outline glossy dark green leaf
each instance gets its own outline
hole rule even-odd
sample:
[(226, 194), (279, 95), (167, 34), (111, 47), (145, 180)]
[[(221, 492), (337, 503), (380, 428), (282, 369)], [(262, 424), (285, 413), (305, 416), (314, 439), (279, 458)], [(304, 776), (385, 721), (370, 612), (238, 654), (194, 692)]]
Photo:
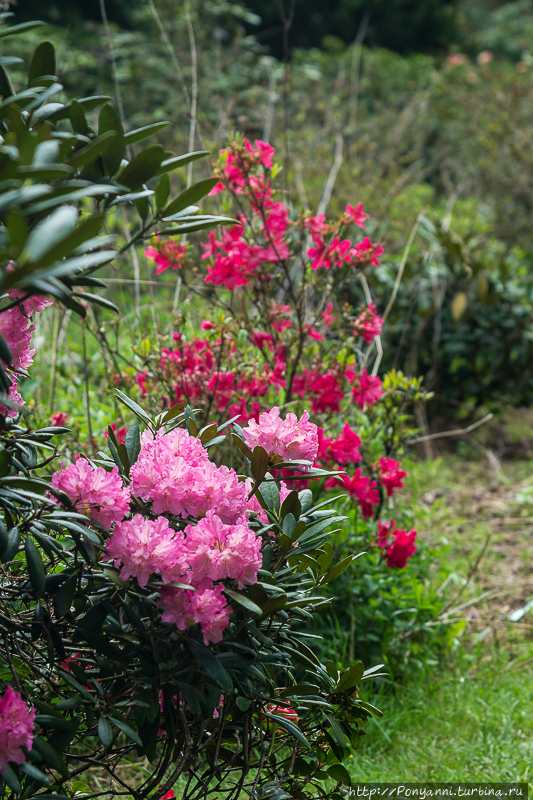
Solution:
[(251, 471), (255, 482), (259, 484), (263, 481), (269, 466), (269, 456), (265, 449), (259, 445), (253, 449), (251, 460)]
[(150, 424), (150, 419), (147, 413), (136, 403), (119, 390), (116, 390), (116, 395), (119, 400), (125, 405), (138, 417), (147, 424)]
[(205, 674), (211, 681), (227, 692), (231, 692), (233, 687), (231, 679), (227, 672), (211, 651), (196, 641), (190, 639), (186, 641), (186, 645), (191, 653), (201, 664)]
[(139, 736), (132, 728), (122, 721), (115, 718), (111, 718), (110, 722), (117, 727), (129, 738), (133, 741), (138, 745), (142, 747), (142, 742)]
[(0, 31), (0, 39), (5, 38), (12, 35), (17, 35), (23, 32), (27, 32), (37, 27), (40, 27), (46, 24), (45, 22), (41, 21), (30, 21), (15, 25)]
[(164, 152), (162, 146), (155, 146), (149, 147), (137, 154), (120, 172), (117, 176), (118, 181), (133, 191), (138, 189), (155, 175), (164, 157)]
[(0, 358), (9, 366), (11, 363), (12, 356), (11, 351), (4, 337), (0, 333)]
[(128, 132), (124, 136), (125, 143), (128, 145), (138, 142), (148, 137), (169, 126), (171, 123), (167, 121), (163, 121), (161, 122), (153, 123), (144, 127)]
[(341, 692), (349, 689), (356, 685), (362, 678), (364, 673), (364, 667), (363, 662), (358, 661), (341, 674), (341, 676), (334, 690)]
[(245, 594), (235, 591), (231, 589), (225, 588), (225, 594), (248, 611), (259, 616), (262, 614), (262, 609), (247, 596)]
[(338, 782), (348, 784), (346, 785), (351, 785), (351, 777), (347, 769), (341, 764), (334, 764), (327, 768), (327, 772), (332, 778)]
[(349, 743), (338, 721), (333, 717), (327, 714), (323, 714), (331, 725), (333, 736), (339, 747), (344, 750), (348, 745)]
[(209, 155), (209, 151), (196, 151), (180, 156), (172, 157), (164, 160), (156, 173), (157, 176), (187, 165), (188, 164)]
[(263, 714), (268, 718), (276, 722), (276, 724), (283, 728), (308, 749), (310, 749), (310, 745), (303, 733), (297, 726), (283, 717), (264, 711)]
[(74, 131), (79, 134), (86, 136), (89, 131), (89, 126), (83, 109), (79, 102), (75, 99), (71, 101), (69, 113), (69, 117)]
[(101, 630), (103, 624), (107, 616), (107, 611), (103, 603), (98, 603), (90, 609), (87, 613), (77, 620), (77, 626), (88, 630), (97, 633)]
[(383, 712), (379, 709), (368, 702), (359, 700), (357, 703), (358, 706), (363, 708), (375, 716), (383, 717)]
[(61, 716), (42, 714), (37, 714), (34, 721), (42, 727), (53, 729), (65, 730), (70, 728), (71, 721)]
[(75, 227), (78, 216), (77, 210), (67, 205), (59, 207), (47, 218), (41, 222), (31, 231), (25, 248), (20, 257), (20, 263), (25, 264), (26, 262), (39, 263), (45, 255), (71, 234)]
[(13, 769), (8, 766), (0, 775), (7, 785), (13, 792), (20, 793), (21, 791), (21, 785)]
[(116, 131), (108, 131), (90, 142), (90, 144), (78, 151), (66, 162), (75, 170), (79, 170), (87, 167), (96, 160), (96, 158), (105, 152), (117, 135)]
[(72, 575), (64, 582), (54, 598), (54, 609), (57, 617), (61, 618), (65, 616), (70, 612), (73, 600), (75, 595), (77, 583), (77, 575)]
[(46, 775), (40, 770), (28, 761), (24, 761), (20, 768), (20, 770), (34, 780), (44, 784), (49, 784), (50, 782)]
[(101, 716), (98, 723), (98, 735), (103, 746), (107, 748), (112, 744), (113, 738), (113, 734), (111, 726), (108, 721), (105, 717)]
[(67, 780), (69, 776), (69, 771), (65, 762), (59, 753), (46, 741), (39, 736), (36, 736), (33, 741), (32, 748), (36, 750), (42, 757), (44, 762), (50, 767), (58, 772)]
[(164, 211), (166, 217), (170, 216), (178, 212), (195, 203), (209, 193), (217, 182), (217, 178), (207, 178), (199, 181), (193, 184), (175, 199), (171, 201)]
[(35, 80), (41, 76), (56, 76), (56, 71), (55, 50), (50, 41), (42, 41), (36, 48), (33, 54), (28, 73), (28, 83), (32, 84)]
[(130, 466), (131, 465), (135, 464), (139, 456), (141, 448), (140, 429), (138, 425), (134, 424), (129, 429), (125, 438), (125, 445), (129, 459)]
[(340, 562), (329, 569), (321, 581), (321, 585), (324, 585), (335, 579), (337, 577), (344, 571), (348, 568), (353, 561), (354, 557), (353, 555), (349, 555), (344, 558)]
[(33, 590), (38, 596), (44, 591), (45, 585), (45, 570), (41, 555), (32, 538), (28, 537), (25, 543), (25, 552), (29, 575)]
[(125, 152), (124, 131), (120, 118), (114, 106), (109, 103), (105, 103), (101, 109), (98, 122), (98, 134), (101, 135), (109, 131), (115, 131), (117, 135), (113, 142), (109, 144), (103, 155), (103, 160), (107, 174), (114, 175), (120, 167)]
[(280, 493), (277, 484), (272, 480), (264, 481), (260, 486), (260, 492), (269, 510), (276, 514), (278, 514), (280, 510)]
[(163, 208), (168, 199), (170, 192), (171, 186), (170, 179), (168, 174), (164, 174), (161, 178), (157, 186), (155, 193), (155, 200), (157, 208), (159, 209)]

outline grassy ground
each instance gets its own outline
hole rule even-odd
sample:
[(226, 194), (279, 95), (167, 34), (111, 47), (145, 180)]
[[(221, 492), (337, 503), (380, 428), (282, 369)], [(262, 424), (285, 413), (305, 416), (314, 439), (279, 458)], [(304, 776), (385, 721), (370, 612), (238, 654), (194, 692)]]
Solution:
[[(371, 700), (384, 710), (384, 718), (370, 723), (365, 744), (351, 762), (355, 781), (529, 781), (533, 781), (533, 613), (526, 614), (520, 623), (509, 623), (508, 614), (533, 596), (533, 567), (531, 557), (531, 528), (533, 507), (516, 503), (533, 477), (532, 462), (511, 462), (498, 472), (485, 461), (469, 462), (454, 456), (418, 464), (413, 471), (412, 491), (417, 483), (420, 498), (428, 510), (418, 528), (429, 544), (447, 546), (447, 566), (452, 572), (442, 590), (450, 620), (462, 618), (465, 624), (452, 653), (437, 666), (433, 664), (405, 685), (382, 685)], [(440, 579), (436, 569), (434, 579)]]

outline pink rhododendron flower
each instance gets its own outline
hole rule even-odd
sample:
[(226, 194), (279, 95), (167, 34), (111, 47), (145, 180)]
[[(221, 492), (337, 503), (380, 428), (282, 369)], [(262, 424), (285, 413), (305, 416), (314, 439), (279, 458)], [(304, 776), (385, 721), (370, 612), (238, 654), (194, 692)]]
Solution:
[(51, 426), (63, 427), (66, 423), (69, 418), (69, 414), (62, 412), (57, 412), (50, 417)]
[(318, 439), (317, 426), (309, 422), (309, 415), (306, 410), (299, 421), (294, 413), (288, 413), (284, 421), (280, 416), (280, 407), (274, 407), (268, 412), (264, 412), (260, 415), (258, 423), (251, 419), (247, 427), (243, 429), (244, 436), (247, 443), (252, 449), (260, 444), (269, 453), (274, 453), (283, 460), (297, 460), (302, 459), (314, 462), (318, 451)]
[(205, 320), (202, 320), (201, 326), (200, 326), (202, 330), (209, 330), (215, 328), (215, 324), (210, 321), (203, 319)]
[(131, 492), (144, 500), (152, 500), (154, 513), (159, 514), (167, 512), (183, 517), (192, 516), (197, 517), (214, 508), (224, 523), (234, 523), (246, 513), (246, 490), (234, 471), (225, 466), (217, 467), (209, 459), (206, 451), (200, 441), (181, 428), (176, 428), (167, 434), (159, 431), (155, 439), (148, 430), (141, 435), (141, 451), (138, 459), (131, 469)]
[(369, 215), (364, 212), (364, 207), (362, 202), (359, 202), (355, 208), (349, 204), (346, 205), (346, 208), (343, 216), (347, 217), (349, 221), (362, 228), (366, 228), (364, 222), (368, 219), (370, 219), (370, 215)]
[(385, 393), (382, 387), (382, 380), (377, 376), (369, 375), (366, 369), (363, 369), (360, 375), (353, 375), (353, 381), (352, 398), (357, 404), (362, 411), (365, 405), (373, 406)]
[(370, 518), (373, 514), (374, 508), (380, 501), (379, 494), (376, 488), (377, 484), (368, 477), (362, 475), (362, 469), (357, 469), (352, 479), (347, 475), (342, 475), (337, 478), (333, 477), (328, 479), (325, 484), (327, 488), (331, 488), (337, 485), (344, 485), (350, 496), (356, 498), (359, 502), (362, 514), (365, 519)]
[[(43, 295), (33, 295), (23, 301), (22, 305), (24, 312), (28, 317), (35, 313), (40, 313), (47, 307), (51, 306), (53, 304), (53, 300)], [(24, 290), (18, 289), (14, 289), (9, 292), (9, 296), (15, 299), (19, 299), (25, 297), (26, 293)]]
[(415, 542), (417, 533), (416, 529), (412, 529), (408, 534), (406, 530), (400, 530), (396, 529), (394, 519), (390, 523), (386, 524), (378, 521), (378, 546), (382, 548), (387, 548), (387, 565), (389, 568), (394, 567), (400, 569), (405, 567), (408, 560), (416, 550)]
[(187, 246), (171, 239), (162, 241), (157, 236), (154, 242), (154, 246), (150, 246), (144, 251), (144, 255), (148, 258), (154, 260), (157, 266), (156, 275), (169, 268), (178, 269), (184, 266), (186, 259), (186, 252)]
[(190, 580), (195, 584), (207, 579), (214, 581), (229, 579), (235, 579), (240, 589), (257, 581), (257, 572), (261, 565), (261, 539), (243, 522), (233, 525), (227, 525), (221, 522), (217, 512), (208, 511), (205, 517), (199, 521), (197, 525), (190, 525), (185, 528), (185, 547), (188, 552), (187, 561), (191, 568)]
[(362, 443), (361, 438), (350, 427), (349, 423), (345, 423), (342, 433), (336, 439), (331, 441), (330, 448), (331, 459), (342, 466), (348, 463), (358, 463), (362, 458), (358, 448)]
[(304, 226), (313, 233), (317, 234), (321, 237), (325, 236), (328, 232), (330, 226), (327, 224), (325, 215), (322, 213), (314, 217), (310, 217), (306, 218), (304, 222)]
[(8, 767), (10, 762), (21, 765), (24, 761), (26, 756), (20, 747), (24, 746), (31, 751), (33, 739), (34, 722), (36, 714), (35, 709), (29, 709), (26, 703), (22, 700), (21, 695), (8, 685), (6, 690), (0, 701), (0, 772), (4, 772)]
[(25, 405), (25, 401), (17, 390), (17, 386), (16, 382), (13, 382), (10, 387), (8, 392), (7, 399), (14, 405), (10, 408), (4, 404), (0, 403), (0, 413), (7, 417), (12, 418), (18, 414), (22, 406)]
[(365, 307), (354, 323), (354, 335), (357, 336), (361, 333), (367, 343), (371, 342), (374, 337), (381, 334), (383, 326), (383, 319), (377, 315), (375, 306), (373, 303), (369, 303), (368, 308)]
[(201, 628), (205, 644), (216, 643), (222, 640), (224, 630), (229, 623), (231, 608), (227, 603), (223, 595), (223, 585), (219, 584), (208, 588), (199, 588), (195, 590), (185, 590), (172, 587), (162, 587), (161, 592), (161, 601), (164, 608), (161, 619), (166, 622), (174, 623), (178, 629), (183, 630), (192, 625), (198, 623)]
[(129, 491), (123, 487), (122, 480), (116, 466), (109, 472), (102, 467), (93, 468), (88, 461), (79, 457), (76, 462), (55, 473), (52, 477), (52, 486), (67, 495), (77, 510), (110, 529), (111, 525), (122, 520), (129, 509)]
[(160, 574), (165, 582), (179, 581), (188, 569), (187, 552), (184, 545), (184, 533), (173, 531), (165, 517), (158, 517), (154, 522), (137, 513), (132, 519), (123, 521), (116, 526), (107, 544), (108, 558), (112, 559), (117, 567), (122, 566), (120, 574), (121, 581), (134, 576), (141, 587), (146, 585), (151, 574)]
[(392, 496), (395, 490), (403, 488), (403, 480), (407, 475), (406, 471), (400, 469), (402, 463), (391, 458), (380, 457), (378, 464), (378, 478), (380, 482), (386, 490), (388, 497)]

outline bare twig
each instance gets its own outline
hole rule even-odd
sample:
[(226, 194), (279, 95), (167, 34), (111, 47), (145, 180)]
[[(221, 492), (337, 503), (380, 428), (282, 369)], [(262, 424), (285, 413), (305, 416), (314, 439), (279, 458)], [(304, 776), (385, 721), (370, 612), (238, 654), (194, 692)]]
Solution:
[(490, 413), (484, 417), (466, 428), (453, 430), (430, 434), (410, 440), (408, 443), (409, 445), (440, 438), (448, 437), (451, 436), (464, 435), (469, 433), (493, 418), (494, 414)]
[[(189, 152), (193, 152), (196, 134), (197, 120), (198, 79), (198, 66), (197, 51), (194, 33), (189, 6), (187, 3), (186, 17), (186, 21), (190, 47), (192, 78), (190, 112), (189, 150)], [(187, 169), (187, 187), (191, 185), (192, 179), (193, 162), (189, 162)]]
[(328, 206), (343, 159), (343, 135), (339, 132), (336, 138), (335, 156), (324, 190), (324, 192), (320, 201), (317, 212), (319, 214), (323, 214)]
[[(135, 302), (134, 306), (137, 319), (140, 319), (140, 266), (135, 244), (130, 249), (130, 253), (132, 261), (134, 273), (134, 290)], [(126, 210), (124, 204), (122, 206), (122, 211), (123, 225), (127, 240), (131, 240), (131, 235)]]
[(122, 124), (126, 131), (124, 110), (119, 85), (116, 58), (111, 31), (109, 25), (105, 5), (105, 0), (99, 0), (101, 16), (108, 41), (109, 48), (112, 66), (113, 78), (115, 86), (116, 100)]
[(424, 212), (420, 212), (414, 224), (412, 229), (404, 251), (391, 296), (383, 315), (383, 321), (385, 322), (391, 310), (396, 298), (406, 264), (408, 256), (419, 226)]

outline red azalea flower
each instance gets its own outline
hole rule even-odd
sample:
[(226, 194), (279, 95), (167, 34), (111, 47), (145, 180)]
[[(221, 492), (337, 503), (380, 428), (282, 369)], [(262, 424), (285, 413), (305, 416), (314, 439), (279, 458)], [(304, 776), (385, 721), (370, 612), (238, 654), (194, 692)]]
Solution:
[(386, 490), (388, 497), (392, 496), (395, 490), (403, 488), (403, 480), (407, 475), (406, 471), (400, 469), (402, 463), (391, 458), (384, 457), (380, 457), (378, 464), (378, 478), (380, 482)]

